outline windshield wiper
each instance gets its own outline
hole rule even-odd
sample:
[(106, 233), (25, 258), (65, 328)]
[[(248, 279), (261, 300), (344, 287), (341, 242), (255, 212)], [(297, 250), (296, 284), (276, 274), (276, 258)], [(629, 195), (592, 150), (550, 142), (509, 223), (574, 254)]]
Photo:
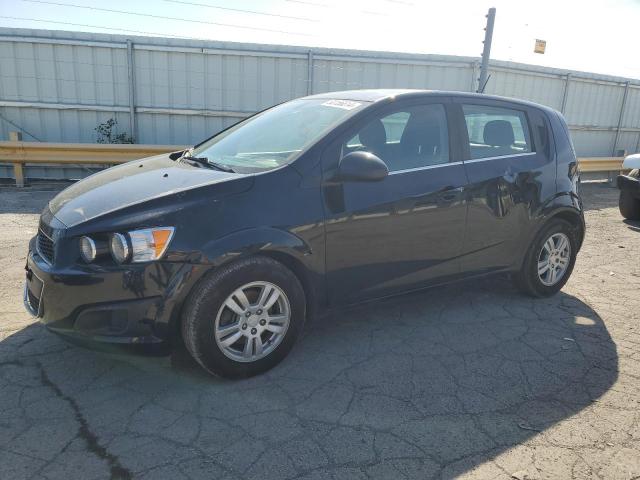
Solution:
[(222, 164), (214, 162), (210, 160), (206, 157), (194, 157), (190, 155), (186, 154), (181, 158), (194, 161), (203, 165), (211, 167), (216, 169), (222, 171), (230, 173), (236, 173), (232, 168)]

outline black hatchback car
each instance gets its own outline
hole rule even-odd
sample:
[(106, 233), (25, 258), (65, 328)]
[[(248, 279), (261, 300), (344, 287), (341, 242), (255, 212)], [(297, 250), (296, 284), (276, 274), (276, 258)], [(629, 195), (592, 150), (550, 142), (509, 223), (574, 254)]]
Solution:
[(476, 276), (508, 271), (522, 291), (539, 298), (557, 293), (569, 278), (585, 231), (576, 158), (565, 121), (559, 112), (532, 103), (476, 94), (406, 90), (364, 90), (321, 94), (287, 102), (254, 115), (186, 151), (152, 157), (108, 169), (70, 186), (51, 201), (41, 216), (38, 235), (30, 243), (24, 301), (29, 311), (55, 332), (93, 341), (144, 344), (168, 343), (181, 337), (190, 353), (209, 372), (228, 377), (245, 377), (270, 369), (290, 351), (308, 316), (320, 311)]

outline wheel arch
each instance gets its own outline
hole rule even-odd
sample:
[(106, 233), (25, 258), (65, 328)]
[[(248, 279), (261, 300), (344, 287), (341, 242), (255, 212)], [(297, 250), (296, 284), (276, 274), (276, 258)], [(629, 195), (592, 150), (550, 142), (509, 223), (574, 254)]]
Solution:
[(318, 312), (318, 290), (317, 286), (319, 282), (312, 281), (312, 275), (307, 267), (297, 258), (286, 251), (274, 250), (264, 250), (253, 256), (265, 256), (282, 264), (291, 271), (298, 279), (303, 289), (305, 295), (306, 311), (307, 318), (311, 318)]
[(561, 219), (566, 221), (574, 227), (577, 234), (578, 245), (578, 249), (580, 249), (584, 240), (585, 231), (585, 227), (583, 217), (577, 210), (571, 209), (566, 209), (554, 213), (548, 218), (543, 223), (540, 228), (542, 228), (550, 221), (557, 219)]
[(574, 206), (560, 205), (561, 206), (555, 205), (549, 205), (549, 207), (541, 211), (537, 217), (537, 221), (534, 222), (534, 227), (530, 229), (526, 237), (526, 244), (520, 253), (513, 267), (516, 271), (520, 269), (525, 259), (531, 245), (535, 240), (541, 231), (553, 220), (560, 219), (565, 221), (574, 226), (576, 230), (576, 237), (578, 241), (578, 251), (581, 247), (584, 239), (585, 231), (585, 226), (583, 216), (580, 210)]
[(257, 254), (268, 251), (281, 251), (286, 252), (295, 257), (305, 257), (314, 253), (310, 245), (303, 239), (288, 230), (270, 227), (260, 227), (236, 231), (221, 238), (212, 240), (203, 246), (199, 263), (209, 264), (217, 267), (231, 260), (250, 254)]
[(193, 279), (171, 313), (170, 328), (174, 335), (179, 335), (182, 313), (191, 294), (204, 279), (210, 274), (221, 267), (252, 257), (266, 257), (281, 263), (293, 273), (301, 284), (305, 297), (306, 316), (310, 319), (319, 309), (320, 300), (323, 296), (324, 289), (320, 273), (314, 270), (314, 262), (318, 262), (309, 245), (300, 238), (286, 231), (271, 228), (244, 230), (209, 243), (202, 253), (202, 260), (197, 267), (199, 273)]
[(271, 227), (262, 227), (237, 232), (212, 243), (210, 247), (205, 253), (216, 267), (251, 256), (263, 256), (279, 262), (289, 269), (299, 279), (305, 294), (307, 315), (311, 316), (316, 312), (323, 290), (323, 283), (321, 279), (324, 263), (323, 252), (316, 251), (302, 238), (289, 231)]
[(558, 193), (543, 203), (533, 217), (539, 219), (530, 238), (534, 238), (552, 219), (561, 219), (566, 221), (572, 225), (576, 230), (578, 242), (578, 248), (579, 250), (584, 240), (585, 230), (585, 226), (582, 202), (577, 192), (566, 191)]

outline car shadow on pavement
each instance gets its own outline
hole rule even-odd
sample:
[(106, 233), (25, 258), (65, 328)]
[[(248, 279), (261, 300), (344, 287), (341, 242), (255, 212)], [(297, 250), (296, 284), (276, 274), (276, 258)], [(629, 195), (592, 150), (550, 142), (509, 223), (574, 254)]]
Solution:
[[(128, 478), (150, 472), (176, 478), (182, 472), (193, 478), (287, 478), (291, 477), (336, 478), (449, 478), (499, 462), (489, 462), (511, 448), (544, 436), (554, 445), (571, 445), (570, 438), (591, 435), (607, 427), (589, 409), (615, 383), (618, 373), (617, 349), (597, 312), (578, 298), (563, 292), (549, 299), (531, 299), (518, 294), (504, 278), (458, 284), (347, 309), (313, 320), (288, 358), (265, 375), (237, 382), (208, 377), (181, 349), (164, 358), (136, 355), (106, 354), (72, 346), (34, 324), (0, 341), (0, 478), (15, 478), (18, 471), (32, 474), (45, 467), (73, 471), (91, 459), (113, 478)], [(568, 449), (555, 462), (576, 462)], [(499, 473), (511, 475), (510, 466), (499, 464)]]

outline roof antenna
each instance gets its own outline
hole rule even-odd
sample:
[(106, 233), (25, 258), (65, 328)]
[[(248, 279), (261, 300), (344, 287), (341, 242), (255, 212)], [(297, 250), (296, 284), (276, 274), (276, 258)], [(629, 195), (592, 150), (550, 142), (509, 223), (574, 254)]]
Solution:
[(479, 90), (478, 93), (483, 94), (486, 86), (488, 82), (491, 77), (491, 74), (489, 74), (486, 79), (484, 83)]

